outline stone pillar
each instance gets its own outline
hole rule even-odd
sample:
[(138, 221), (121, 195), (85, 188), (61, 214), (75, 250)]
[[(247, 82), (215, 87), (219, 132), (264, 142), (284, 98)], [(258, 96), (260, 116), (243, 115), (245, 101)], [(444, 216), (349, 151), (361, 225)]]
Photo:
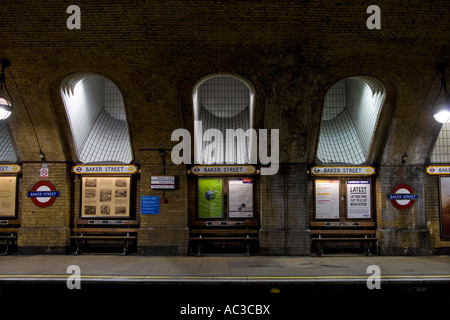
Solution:
[[(24, 163), (22, 167), (22, 175), (19, 188), (19, 215), (18, 217), (21, 221), (21, 227), (18, 233), (18, 254), (67, 254), (69, 245), (71, 202), (71, 187), (70, 166), (65, 163), (48, 163), (49, 175), (49, 179), (40, 179), (39, 171), (42, 165), (41, 163)], [(51, 206), (44, 208), (37, 207), (28, 196), (28, 192), (31, 191), (34, 185), (40, 180), (51, 182), (59, 192), (59, 196)]]
[[(151, 190), (151, 175), (162, 175), (162, 164), (155, 164), (145, 163), (141, 165), (140, 195), (138, 195), (137, 215), (140, 215), (140, 228), (138, 234), (138, 253), (145, 255), (188, 255), (189, 230), (187, 224), (187, 210), (186, 169), (184, 165), (166, 165), (166, 175), (174, 175), (176, 178), (176, 189), (163, 191), (161, 190)], [(144, 215), (140, 214), (140, 196), (151, 195), (162, 197), (164, 192), (167, 203), (159, 202), (159, 214), (155, 215)]]
[[(377, 178), (377, 228), (379, 240), (380, 255), (424, 255), (428, 254), (428, 232), (426, 224), (425, 209), (425, 203), (424, 180), (425, 171), (423, 166), (389, 166), (380, 166)], [(418, 197), (415, 201), (412, 207), (406, 210), (400, 210), (395, 207), (387, 197), (398, 184), (405, 184), (410, 186)]]
[(306, 255), (310, 254), (310, 233), (308, 228), (307, 197), (307, 170), (306, 165), (300, 164), (283, 164), (276, 175), (270, 176), (261, 176), (261, 219), (260, 242), (260, 250), (262, 254), (273, 255)]

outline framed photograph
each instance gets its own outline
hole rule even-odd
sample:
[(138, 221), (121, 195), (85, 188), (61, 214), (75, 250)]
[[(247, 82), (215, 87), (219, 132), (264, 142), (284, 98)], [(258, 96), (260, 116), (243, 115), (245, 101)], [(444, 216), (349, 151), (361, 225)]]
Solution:
[(112, 218), (126, 218), (130, 216), (130, 191), (131, 177), (82, 177), (81, 199), (81, 217)]
[(17, 176), (0, 176), (0, 217), (16, 217), (16, 190), (17, 186), (16, 184), (17, 180)]

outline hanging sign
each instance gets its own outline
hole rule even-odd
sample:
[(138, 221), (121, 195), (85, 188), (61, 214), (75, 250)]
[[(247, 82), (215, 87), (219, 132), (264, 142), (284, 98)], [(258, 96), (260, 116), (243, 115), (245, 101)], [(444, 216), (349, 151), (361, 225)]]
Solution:
[(446, 165), (441, 165), (443, 166), (428, 166), (426, 169), (426, 173), (430, 175), (450, 175), (450, 166)]
[(358, 176), (367, 176), (375, 174), (375, 168), (370, 166), (316, 166), (311, 168), (310, 173), (313, 175), (322, 176), (326, 175), (330, 176), (334, 176), (338, 175), (347, 176), (351, 175)]
[(175, 189), (175, 176), (169, 176), (166, 175), (162, 176), (151, 176), (151, 189)]
[(0, 164), (0, 174), (11, 174), (19, 173), (21, 170), (21, 166), (17, 164)]
[(72, 168), (72, 172), (76, 174), (133, 174), (138, 172), (137, 166), (133, 165), (77, 165)]
[(37, 206), (42, 208), (51, 206), (55, 201), (58, 196), (59, 198), (59, 191), (57, 191), (54, 185), (48, 181), (39, 181), (32, 187), (32, 191), (28, 192), (28, 197), (30, 197), (33, 203)]
[(404, 184), (400, 184), (393, 189), (391, 193), (387, 195), (387, 199), (392, 201), (391, 202), (397, 209), (404, 210), (411, 208), (415, 201), (415, 199), (418, 199), (418, 196), (414, 194), (414, 192), (412, 188), (408, 185)]
[(207, 166), (200, 165), (191, 167), (190, 172), (196, 175), (228, 175), (232, 174), (247, 175), (252, 175), (257, 173), (256, 167), (251, 165), (215, 165)]
[(347, 219), (365, 219), (371, 217), (371, 189), (370, 180), (347, 180)]

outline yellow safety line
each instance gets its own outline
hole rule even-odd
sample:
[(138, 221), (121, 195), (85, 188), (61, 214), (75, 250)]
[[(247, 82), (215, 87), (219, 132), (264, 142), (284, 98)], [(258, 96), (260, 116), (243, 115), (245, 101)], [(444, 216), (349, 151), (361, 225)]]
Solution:
[[(228, 280), (290, 280), (323, 279), (327, 279), (331, 280), (336, 279), (367, 279), (372, 275), (368, 274), (369, 275), (350, 275), (328, 276), (213, 276), (215, 275), (207, 276), (150, 276), (141, 275), (143, 276), (123, 275), (80, 275), (80, 278), (103, 279), (173, 279), (177, 280), (184, 279), (196, 279), (200, 280), (204, 279), (215, 280), (219, 279)], [(0, 279), (17, 278), (67, 278), (73, 275), (71, 274), (45, 275), (39, 274), (35, 275), (31, 274), (5, 274), (0, 275)], [(381, 280), (382, 279), (409, 278), (414, 279), (439, 278), (450, 278), (450, 275), (380, 275)]]

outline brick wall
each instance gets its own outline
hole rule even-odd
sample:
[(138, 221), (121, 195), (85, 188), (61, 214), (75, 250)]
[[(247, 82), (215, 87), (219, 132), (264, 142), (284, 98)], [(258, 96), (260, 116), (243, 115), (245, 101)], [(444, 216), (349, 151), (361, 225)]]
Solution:
[(70, 217), (72, 209), (72, 198), (70, 168), (66, 163), (48, 163), (49, 175), (49, 180), (61, 194), (52, 205), (46, 208), (38, 208), (27, 195), (28, 191), (31, 191), (33, 186), (40, 180), (39, 175), (39, 170), (41, 167), (41, 163), (24, 163), (22, 169), (22, 177), (19, 183), (19, 204), (18, 217), (21, 221), (21, 226), (18, 236), (18, 249), (19, 253), (24, 254), (32, 253), (39, 254), (64, 254), (68, 252), (70, 227)]
[[(432, 148), (440, 128), (431, 116), (431, 105), (440, 88), (435, 65), (443, 61), (450, 65), (447, 34), (449, 24), (442, 17), (449, 7), (444, 1), (381, 3), (382, 29), (369, 31), (366, 26), (368, 4), (361, 2), (325, 1), (251, 2), (181, 1), (122, 1), (106, 2), (80, 1), (82, 30), (67, 30), (66, 23), (68, 2), (35, 1), (31, 3), (7, 0), (2, 4), (8, 9), (0, 24), (1, 55), (12, 60), (11, 69), (21, 94), (7, 73), (8, 86), (16, 104), (14, 112), (7, 121), (23, 170), (20, 181), (18, 214), (22, 221), (19, 242), (19, 252), (66, 252), (71, 219), (79, 215), (79, 179), (68, 172), (73, 163), (79, 163), (60, 92), (62, 81), (75, 72), (102, 75), (118, 85), (123, 97), (133, 153), (133, 162), (141, 167), (141, 174), (134, 177), (136, 185), (136, 215), (141, 218), (141, 229), (138, 236), (138, 252), (144, 254), (186, 254), (188, 250), (188, 220), (196, 214), (195, 178), (186, 175), (186, 167), (172, 165), (168, 155), (166, 173), (177, 175), (178, 189), (166, 192), (167, 204), (161, 203), (159, 216), (140, 216), (140, 195), (162, 195), (150, 189), (150, 175), (162, 172), (158, 149), (170, 150), (176, 143), (170, 141), (172, 130), (185, 127), (192, 133), (192, 90), (200, 78), (217, 73), (230, 73), (247, 79), (255, 89), (254, 128), (280, 129), (280, 160), (285, 166), (276, 176), (260, 176), (256, 190), (261, 222), (261, 252), (267, 254), (310, 254), (308, 225), (313, 213), (313, 181), (307, 177), (306, 169), (315, 163), (321, 115), (326, 90), (341, 79), (353, 76), (370, 76), (382, 82), (386, 89), (386, 98), (368, 158), (368, 164), (381, 164), (374, 182), (374, 216), (377, 220), (382, 254), (426, 253), (450, 246), (438, 236), (438, 216), (435, 177), (424, 177), (423, 166)], [(51, 208), (36, 208), (26, 194), (39, 179), (39, 150), (45, 153), (50, 169), (50, 179), (62, 193)], [(386, 199), (386, 195), (399, 182), (409, 183), (420, 196), (413, 208), (406, 212), (398, 212)], [(400, 165), (405, 148), (410, 156), (404, 171)]]

